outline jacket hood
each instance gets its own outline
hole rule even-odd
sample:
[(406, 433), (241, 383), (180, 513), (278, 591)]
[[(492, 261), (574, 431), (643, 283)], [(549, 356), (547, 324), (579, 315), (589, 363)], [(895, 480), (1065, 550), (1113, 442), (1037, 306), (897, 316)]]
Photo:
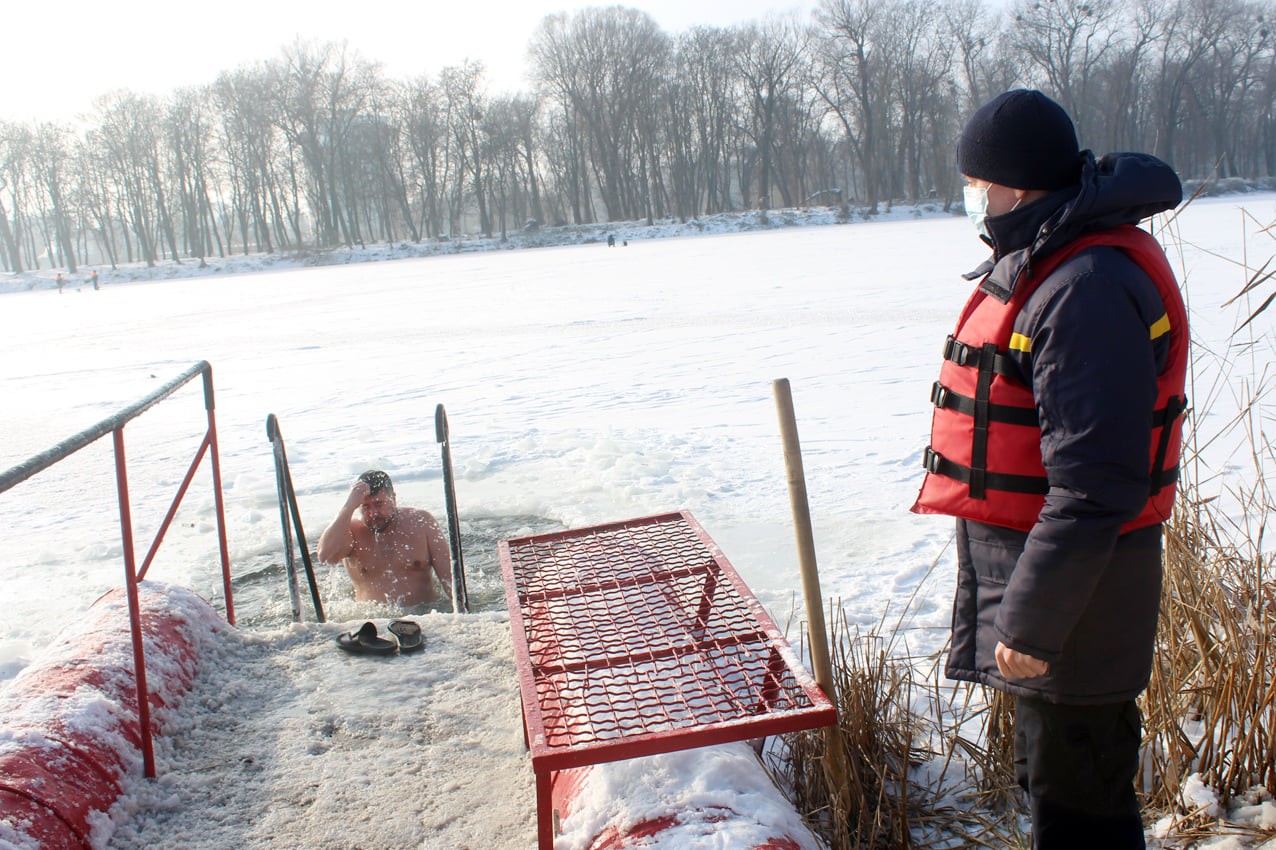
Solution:
[(990, 261), (965, 277), (972, 280), (990, 273), (980, 287), (1003, 302), (1008, 301), (1016, 283), (1031, 267), (1032, 262), (1062, 247), (1083, 233), (1139, 222), (1157, 213), (1175, 208), (1182, 200), (1182, 185), (1170, 165), (1151, 155), (1139, 153), (1110, 153), (1097, 160), (1090, 151), (1084, 151), (1080, 184), (1055, 192), (1027, 206), (986, 220), (994, 253)]

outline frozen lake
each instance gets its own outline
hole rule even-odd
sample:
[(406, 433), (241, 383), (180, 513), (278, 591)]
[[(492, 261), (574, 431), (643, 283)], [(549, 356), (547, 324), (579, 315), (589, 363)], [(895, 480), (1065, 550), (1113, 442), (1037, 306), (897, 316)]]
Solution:
[[(952, 571), (943, 568), (950, 522), (910, 515), (930, 420), (928, 396), (941, 345), (970, 289), (958, 274), (976, 266), (985, 252), (962, 217), (784, 229), (771, 232), (475, 254), (145, 283), (0, 295), (6, 330), (0, 341), (0, 468), (8, 468), (138, 399), (200, 359), (213, 364), (232, 568), (243, 595), (236, 605), (242, 623), (282, 622), (288, 614), (267, 414), (279, 416), (311, 546), (341, 504), (352, 477), (372, 466), (394, 475), (402, 502), (444, 514), (434, 408), (442, 402), (449, 413), (471, 595), (482, 605), (500, 606), (495, 540), (685, 508), (693, 512), (781, 624), (802, 606), (772, 380), (792, 380), (825, 595), (841, 600), (853, 622), (871, 625), (903, 608), (937, 559), (941, 561), (911, 612), (921, 648), (937, 648), (946, 638)], [(9, 615), (0, 627), (0, 680), (16, 673), (51, 635), (107, 588), (123, 583), (111, 440), (104, 440), (0, 497), (5, 564), (0, 587)], [(1276, 220), (1276, 195), (1198, 201), (1176, 224), (1197, 342), (1225, 356), (1241, 305), (1219, 309), (1244, 284), (1244, 272), (1209, 251), (1261, 264), (1271, 243), (1256, 224)], [(197, 448), (205, 420), (198, 381), (124, 430), (140, 558)], [(220, 598), (213, 502), (204, 465), (150, 575)], [(347, 620), (368, 613), (350, 601), (341, 569), (318, 568), (331, 620)], [(1213, 418), (1225, 416), (1233, 378), (1215, 373)], [(1249, 357), (1271, 360), (1268, 318)]]

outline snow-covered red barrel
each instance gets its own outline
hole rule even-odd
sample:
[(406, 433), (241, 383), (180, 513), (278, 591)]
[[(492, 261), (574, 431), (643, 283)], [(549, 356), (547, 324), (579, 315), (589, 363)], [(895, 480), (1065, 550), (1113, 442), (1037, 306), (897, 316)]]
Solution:
[(560, 833), (555, 840), (555, 850), (692, 850), (728, 847), (744, 850), (819, 850), (821, 845), (773, 781), (748, 744), (739, 742), (560, 771), (554, 778), (552, 793)]
[[(91, 848), (95, 830), (110, 832), (108, 810), (130, 784), (144, 775), (128, 605), (123, 589), (106, 593), (29, 666), (0, 690), (0, 843), (43, 848)], [(138, 587), (153, 735), (161, 733), (163, 708), (180, 697), (189, 687), (198, 667), (198, 637), (222, 622), (214, 610), (194, 593), (183, 588), (145, 582)]]

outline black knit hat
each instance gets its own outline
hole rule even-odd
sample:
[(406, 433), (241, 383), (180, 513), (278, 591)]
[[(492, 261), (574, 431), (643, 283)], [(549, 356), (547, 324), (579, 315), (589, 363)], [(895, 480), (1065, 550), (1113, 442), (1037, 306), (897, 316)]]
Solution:
[(1073, 123), (1062, 106), (1038, 91), (1019, 89), (1006, 92), (979, 108), (968, 121), (958, 142), (958, 163), (961, 174), (1017, 189), (1055, 190), (1077, 183), (1080, 171), (1079, 148)]

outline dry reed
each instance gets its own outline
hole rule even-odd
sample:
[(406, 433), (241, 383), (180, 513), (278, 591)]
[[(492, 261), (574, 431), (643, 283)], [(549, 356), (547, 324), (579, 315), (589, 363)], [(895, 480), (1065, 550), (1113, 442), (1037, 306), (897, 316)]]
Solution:
[[(1194, 499), (1190, 487), (1166, 527), (1165, 583), (1153, 676), (1143, 699), (1146, 744), (1141, 783), (1153, 810), (1183, 812), (1183, 782), (1190, 774), (1199, 774), (1223, 804), (1259, 785), (1276, 794), (1276, 620), (1276, 563), (1261, 551), (1261, 536), (1237, 541), (1210, 502)], [(1272, 513), (1270, 499), (1256, 504), (1260, 518)]]
[[(832, 850), (894, 850), (981, 846), (1011, 848), (1029, 846), (1021, 831), (1022, 810), (1013, 777), (1013, 699), (982, 686), (944, 684), (937, 660), (898, 658), (889, 651), (900, 635), (859, 632), (839, 609), (832, 620), (835, 691), (849, 787), (832, 787), (825, 772), (825, 737), (818, 731), (787, 736), (776, 759), (797, 806), (807, 815)], [(1144, 714), (1144, 750), (1139, 779), (1148, 823), (1171, 814), (1166, 846), (1184, 846), (1236, 830), (1183, 797), (1187, 777), (1197, 773), (1223, 805), (1259, 786), (1276, 795), (1276, 562), (1260, 550), (1261, 534), (1237, 545), (1213, 501), (1200, 499), (1189, 483), (1165, 532), (1165, 575), (1160, 624), (1151, 682), (1140, 703)], [(1256, 517), (1271, 515), (1271, 500), (1253, 503)], [(955, 760), (962, 762), (956, 786), (949, 768)], [(924, 763), (943, 765), (938, 772), (914, 770)]]
[(910, 818), (908, 767), (917, 758), (928, 758), (930, 753), (914, 753), (919, 733), (918, 719), (910, 710), (912, 681), (907, 663), (893, 658), (877, 635), (862, 635), (848, 623), (844, 611), (838, 610), (831, 626), (835, 698), (839, 714), (839, 734), (833, 738), (843, 751), (838, 756), (847, 770), (846, 787), (832, 787), (826, 767), (827, 738), (818, 730), (787, 736), (780, 760), (799, 808), (813, 820), (833, 848), (911, 848), (908, 826)]

